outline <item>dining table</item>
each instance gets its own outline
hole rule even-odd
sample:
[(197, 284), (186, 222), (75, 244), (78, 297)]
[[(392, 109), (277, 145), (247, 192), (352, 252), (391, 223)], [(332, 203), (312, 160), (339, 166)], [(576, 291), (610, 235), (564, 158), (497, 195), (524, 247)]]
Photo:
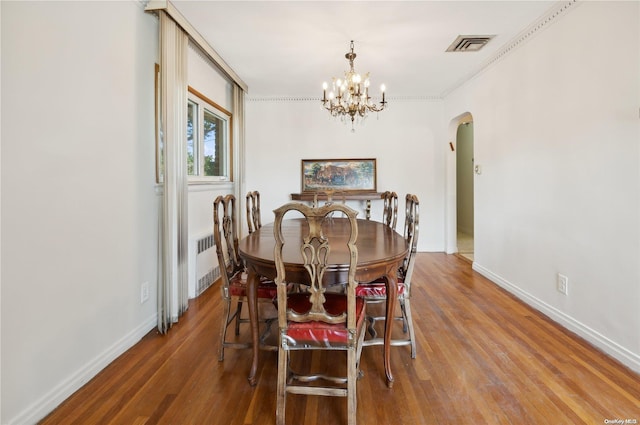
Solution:
[[(390, 357), (392, 320), (397, 302), (397, 272), (408, 253), (409, 247), (408, 241), (401, 235), (383, 223), (371, 220), (358, 219), (358, 235), (357, 239), (358, 257), (356, 272), (356, 282), (369, 282), (384, 277), (386, 288), (386, 301), (383, 357), (387, 386), (392, 389), (394, 379), (391, 369)], [(259, 359), (260, 344), (257, 299), (257, 288), (260, 277), (276, 280), (276, 272), (274, 253), (275, 240), (273, 223), (267, 223), (238, 242), (238, 251), (245, 264), (247, 272), (247, 299), (251, 331), (253, 359), (248, 379), (251, 385), (255, 385)], [(330, 241), (329, 267), (325, 272), (324, 285), (340, 284), (346, 282), (349, 265), (349, 256), (346, 244), (348, 236), (348, 220), (341, 217), (329, 217), (322, 223), (323, 232)], [(304, 267), (300, 249), (303, 238), (308, 231), (308, 226), (304, 218), (291, 218), (282, 221), (282, 232), (285, 238), (283, 257), (287, 282), (303, 284), (309, 281), (308, 273)], [(339, 241), (344, 238), (344, 244)]]

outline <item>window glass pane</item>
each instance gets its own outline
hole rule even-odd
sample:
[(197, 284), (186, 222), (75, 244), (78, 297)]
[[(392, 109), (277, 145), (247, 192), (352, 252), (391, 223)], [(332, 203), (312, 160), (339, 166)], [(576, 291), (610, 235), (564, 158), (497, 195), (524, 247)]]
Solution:
[(204, 171), (204, 176), (226, 176), (224, 133), (225, 129), (223, 120), (205, 108), (204, 113), (204, 133), (203, 137)]
[(230, 129), (231, 113), (213, 103), (189, 88), (187, 119), (187, 170), (190, 182), (208, 182), (229, 181), (231, 169), (230, 160), (231, 152)]
[(197, 120), (198, 122), (197, 104), (191, 101), (188, 101), (187, 130), (187, 175), (197, 175), (198, 168), (197, 165), (197, 137), (198, 127)]

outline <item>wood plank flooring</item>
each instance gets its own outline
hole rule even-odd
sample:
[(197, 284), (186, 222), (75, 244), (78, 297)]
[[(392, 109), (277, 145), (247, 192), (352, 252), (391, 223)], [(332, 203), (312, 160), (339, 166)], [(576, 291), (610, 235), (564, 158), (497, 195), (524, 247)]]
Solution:
[[(362, 358), (363, 377), (358, 383), (358, 424), (488, 424), (604, 424), (617, 419), (631, 423), (640, 423), (640, 376), (525, 305), (472, 270), (470, 264), (456, 256), (437, 253), (419, 253), (415, 265), (412, 307), (418, 346), (417, 359), (411, 360), (409, 347), (392, 347), (392, 364), (395, 381), (393, 389), (386, 388), (381, 346), (365, 347)], [(251, 360), (249, 350), (227, 349), (224, 362), (217, 362), (218, 335), (221, 310), (219, 291), (216, 285), (192, 302), (186, 315), (164, 336), (151, 332), (56, 409), (40, 424), (225, 424), (275, 424), (276, 352), (261, 351), (257, 387), (251, 387), (246, 380)], [(342, 398), (316, 397), (289, 395), (287, 405), (287, 423), (293, 425), (346, 424), (346, 400)], [(299, 361), (314, 366), (328, 361), (324, 356)]]

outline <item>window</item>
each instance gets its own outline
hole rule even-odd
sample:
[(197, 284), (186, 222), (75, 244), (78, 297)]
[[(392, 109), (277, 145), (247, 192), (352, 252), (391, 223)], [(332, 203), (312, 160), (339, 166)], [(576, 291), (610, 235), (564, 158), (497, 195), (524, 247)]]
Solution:
[(230, 181), (231, 169), (231, 139), (230, 134), (232, 114), (189, 87), (189, 91), (187, 111), (187, 172), (190, 181)]

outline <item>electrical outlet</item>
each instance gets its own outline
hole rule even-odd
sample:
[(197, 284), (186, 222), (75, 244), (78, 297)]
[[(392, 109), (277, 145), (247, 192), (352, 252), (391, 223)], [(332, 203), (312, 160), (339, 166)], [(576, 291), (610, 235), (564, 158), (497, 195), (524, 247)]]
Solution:
[(565, 295), (568, 295), (568, 277), (559, 273), (558, 272), (557, 279), (557, 290), (561, 293)]
[(149, 282), (143, 282), (141, 285), (141, 304), (145, 302), (149, 299)]

